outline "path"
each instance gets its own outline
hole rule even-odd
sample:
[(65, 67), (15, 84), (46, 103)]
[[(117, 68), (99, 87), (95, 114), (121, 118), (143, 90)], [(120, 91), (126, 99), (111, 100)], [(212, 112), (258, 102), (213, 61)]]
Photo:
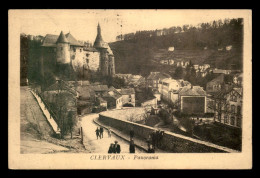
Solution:
[(59, 151), (67, 151), (68, 149), (64, 147), (60, 146), (44, 141), (46, 139), (52, 134), (53, 134), (53, 131), (42, 112), (38, 104), (27, 86), (20, 88), (20, 97), (21, 105), (20, 112), (21, 110), (20, 117), (20, 138), (21, 142), (20, 143), (20, 149), (21, 153), (49, 153)]
[[(116, 140), (117, 140), (121, 147), (121, 153), (129, 153), (129, 143), (119, 137), (118, 137), (113, 134), (111, 138), (108, 138), (108, 134), (106, 128), (104, 131), (104, 138), (100, 139), (97, 139), (96, 137), (95, 130), (100, 126), (96, 124), (92, 121), (96, 118), (98, 118), (98, 114), (90, 114), (82, 117), (81, 125), (83, 129), (84, 134), (84, 138), (83, 138), (86, 149), (90, 149), (92, 153), (102, 153), (106, 154), (111, 143), (112, 143)], [(144, 151), (137, 148), (136, 149), (136, 153), (143, 153)]]

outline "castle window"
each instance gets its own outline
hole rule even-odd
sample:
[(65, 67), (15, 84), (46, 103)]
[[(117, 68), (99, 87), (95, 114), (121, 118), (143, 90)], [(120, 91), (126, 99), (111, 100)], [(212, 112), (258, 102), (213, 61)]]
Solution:
[(73, 47), (73, 51), (76, 52), (76, 49), (74, 48)]
[(82, 52), (82, 49), (80, 49), (80, 52)]

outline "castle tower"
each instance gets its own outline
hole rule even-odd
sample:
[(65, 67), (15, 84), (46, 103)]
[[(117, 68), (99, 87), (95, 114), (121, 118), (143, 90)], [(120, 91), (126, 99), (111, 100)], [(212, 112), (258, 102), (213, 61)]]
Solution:
[(56, 52), (56, 58), (57, 64), (69, 64), (70, 62), (70, 45), (68, 41), (63, 33), (63, 32), (62, 30), (57, 40), (56, 45), (57, 45)]
[(97, 35), (95, 40), (94, 45), (93, 47), (97, 49), (100, 53), (100, 71), (102, 75), (106, 76), (110, 75), (111, 76), (114, 74), (113, 69), (111, 71), (111, 66), (115, 67), (114, 66), (114, 64), (111, 65), (111, 61), (114, 61), (113, 54), (112, 54), (108, 51), (111, 51), (112, 52), (109, 47), (107, 43), (105, 42), (104, 41), (101, 34), (101, 29), (99, 24), (98, 22), (97, 31)]
[(115, 68), (114, 59), (114, 55), (112, 54), (110, 54), (108, 55), (109, 59), (109, 63), (108, 72), (110, 76), (114, 76), (115, 74)]

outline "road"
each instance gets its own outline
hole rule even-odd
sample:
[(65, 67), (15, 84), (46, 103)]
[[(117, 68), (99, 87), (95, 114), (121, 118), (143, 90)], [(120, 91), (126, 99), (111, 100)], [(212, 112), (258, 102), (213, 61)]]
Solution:
[[(95, 131), (99, 126), (93, 122), (93, 119), (98, 117), (98, 114), (90, 114), (82, 117), (81, 125), (83, 129), (84, 135), (83, 140), (85, 141), (83, 142), (87, 149), (90, 149), (92, 153), (101, 153), (106, 154), (108, 151), (110, 144), (117, 140), (121, 147), (121, 153), (129, 153), (129, 143), (119, 137), (118, 137), (113, 134), (112, 135), (110, 139), (108, 136), (107, 130), (104, 130), (104, 138), (100, 139), (97, 139), (96, 136)], [(145, 152), (141, 150), (137, 148), (136, 148), (136, 153), (143, 153)]]

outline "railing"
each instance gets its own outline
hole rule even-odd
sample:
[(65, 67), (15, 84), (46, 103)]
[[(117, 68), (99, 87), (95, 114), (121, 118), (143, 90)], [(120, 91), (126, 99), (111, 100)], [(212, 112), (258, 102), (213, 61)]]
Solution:
[[(39, 106), (41, 109), (47, 120), (51, 126), (53, 130), (56, 134), (60, 134), (60, 130), (58, 125), (55, 120), (56, 119), (56, 115), (50, 110), (49, 112), (49, 109), (47, 107), (48, 107), (47, 103), (45, 102), (44, 101), (42, 97), (39, 93), (32, 90), (31, 93), (33, 94), (39, 105)], [(47, 106), (46, 108), (46, 104)], [(52, 112), (52, 114), (50, 113)]]
[(44, 103), (45, 108), (49, 111), (50, 115), (56, 122), (57, 123), (58, 123), (58, 119), (57, 115), (53, 112), (51, 108), (47, 103), (47, 102), (44, 101), (44, 99), (41, 94), (37, 94), (40, 98), (43, 103)]

